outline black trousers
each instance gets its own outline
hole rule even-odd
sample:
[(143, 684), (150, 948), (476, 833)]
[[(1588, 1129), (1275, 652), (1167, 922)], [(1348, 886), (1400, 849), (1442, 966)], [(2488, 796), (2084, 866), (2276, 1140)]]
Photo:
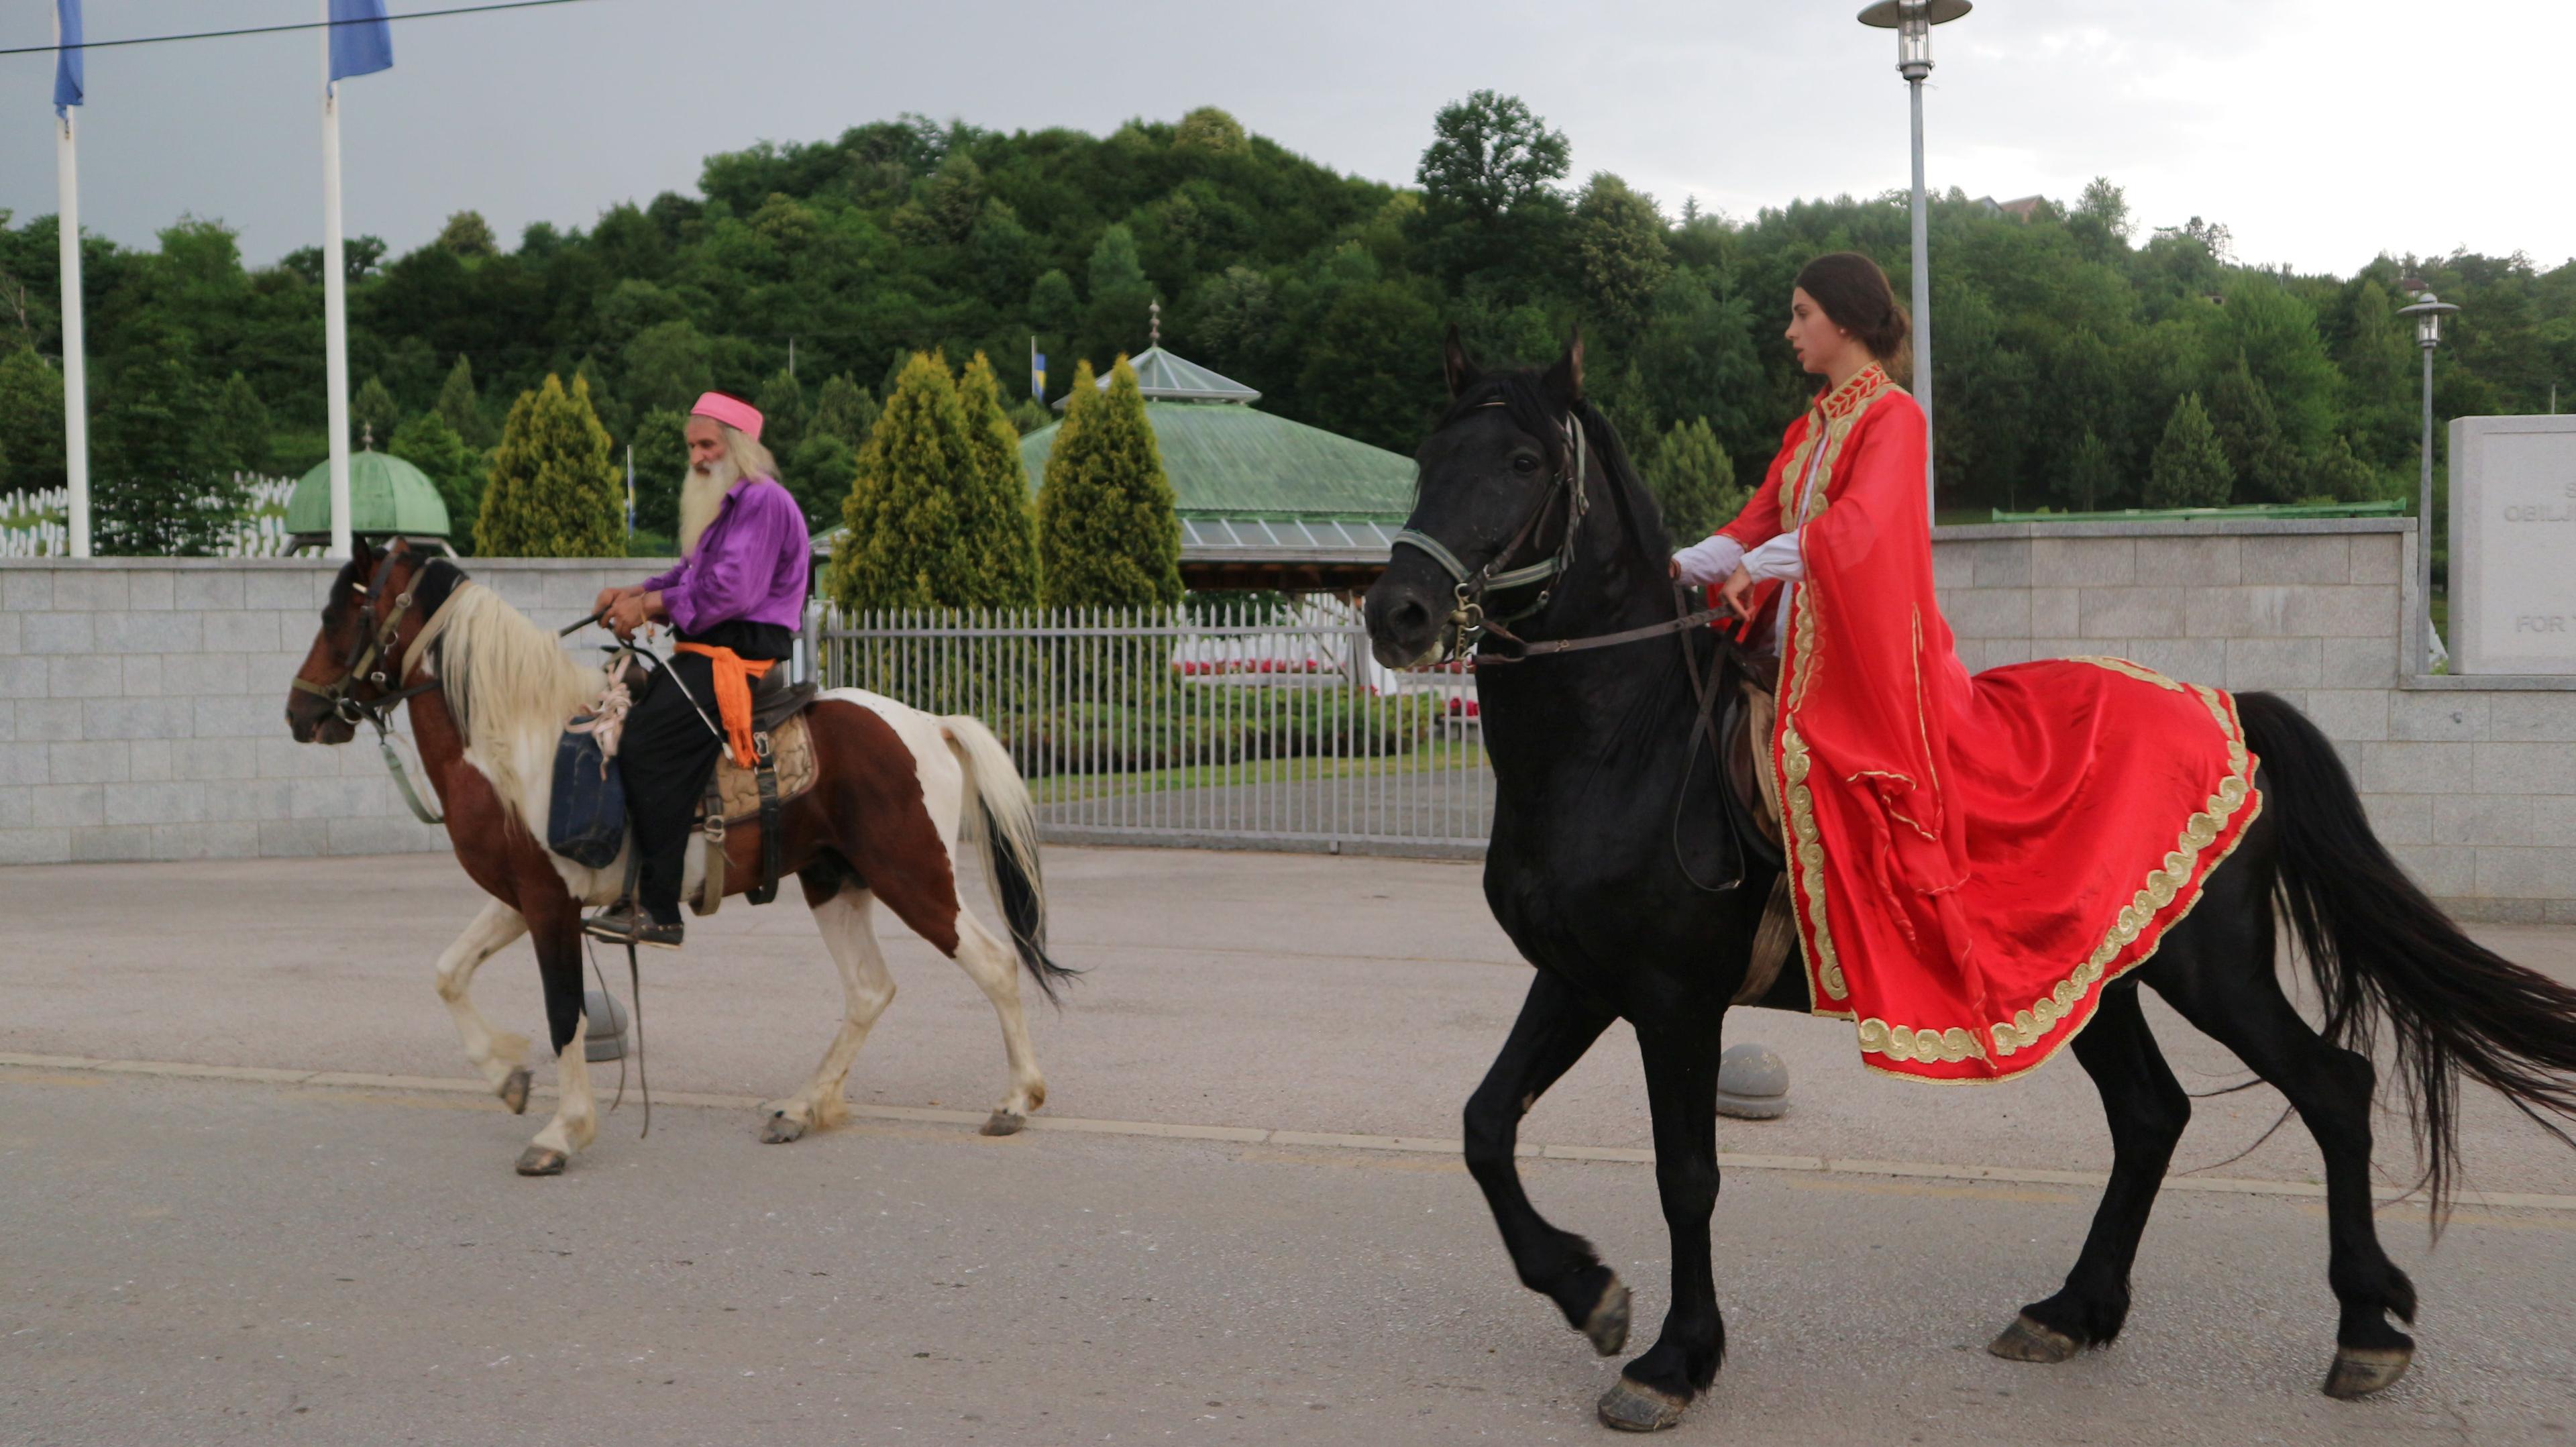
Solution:
[[(679, 922), (679, 898), (694, 811), (705, 793), (724, 746), (715, 699), (712, 660), (702, 655), (677, 652), (653, 677), (628, 714), (619, 746), (619, 763), (640, 859), (638, 902), (658, 924)], [(745, 660), (788, 659), (795, 634), (782, 626), (738, 621), (720, 624), (697, 634), (675, 634), (677, 640), (730, 648)]]

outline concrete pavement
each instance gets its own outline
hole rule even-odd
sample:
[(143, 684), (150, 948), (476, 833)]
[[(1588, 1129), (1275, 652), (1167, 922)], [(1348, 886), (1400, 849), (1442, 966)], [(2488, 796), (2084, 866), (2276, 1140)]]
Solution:
[[(152, 1078), (0, 1067), (0, 1441), (917, 1441), (1532, 1441), (1595, 1437), (1588, 1404), (1610, 1372), (1512, 1278), (1473, 1188), (1450, 1155), (1046, 1132), (989, 1143), (952, 1124), (872, 1120), (786, 1148), (756, 1146), (748, 1111), (666, 1107), (640, 1142), (631, 1100), (563, 1181), (521, 1182), (507, 1168), (533, 1125), (472, 1094)], [(2062, 1369), (2011, 1367), (1973, 1349), (2069, 1264), (2093, 1202), (2089, 1187), (1735, 1169), (1716, 1224), (1733, 1357), (1683, 1440), (2380, 1441), (2576, 1442), (2576, 1210), (2471, 1209), (2428, 1257), (2420, 1211), (2389, 1207), (2382, 1229), (2425, 1295), (2424, 1357), (2389, 1398), (2351, 1408), (2315, 1396), (2332, 1338), (2320, 1202), (2226, 1191), (2167, 1194), (2147, 1239), (2130, 1337)], [(1527, 981), (1484, 910), (1473, 867), (1413, 861), (1120, 850), (1050, 851), (1058, 955), (1091, 971), (1063, 1013), (1032, 1017), (1054, 1116), (1316, 1133), (1448, 1138)], [(0, 870), (0, 1052), (457, 1077), (465, 1068), (427, 972), (478, 899), (450, 861), (427, 858)], [(1865, 1074), (1843, 1023), (1740, 1014), (1729, 1027), (1790, 1057), (1795, 1103), (1785, 1120), (1722, 1128), (1730, 1152), (2066, 1170), (2107, 1166), (2097, 1104), (2071, 1063), (1991, 1092), (1929, 1091)], [(733, 904), (646, 979), (657, 1090), (764, 1096), (799, 1082), (829, 1035), (838, 993), (803, 910)], [(1003, 1088), (992, 1014), (955, 967), (889, 929), (899, 995), (853, 1072), (854, 1100), (979, 1113)], [(1640, 1292), (1640, 1348), (1662, 1303), (1664, 1238), (1649, 1173), (1631, 1165), (1528, 1162), (1541, 1208), (1594, 1237)], [(1646, 1144), (1633, 1040), (1617, 1031), (1532, 1114), (1525, 1140), (1622, 1152)], [(2463, 1132), (2471, 1187), (2576, 1197), (2576, 1154), (2476, 1097)], [(2177, 1168), (2211, 1167), (2255, 1140), (2280, 1107), (2260, 1088), (2201, 1102)], [(542, 1034), (532, 962), (521, 945), (486, 965), (477, 996), (496, 1024)], [(2296, 1125), (2210, 1175), (2298, 1184), (2315, 1177), (2315, 1150)], [(2177, 1070), (2195, 1090), (2242, 1079), (2233, 1060), (2151, 1005)], [(2576, 932), (2480, 928), (2507, 953), (2569, 977)], [(2383, 1166), (2401, 1174), (2403, 1133), (2383, 1124)]]

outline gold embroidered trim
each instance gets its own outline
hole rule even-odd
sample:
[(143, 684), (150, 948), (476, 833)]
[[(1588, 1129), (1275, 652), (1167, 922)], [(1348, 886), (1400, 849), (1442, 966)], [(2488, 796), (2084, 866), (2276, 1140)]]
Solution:
[(1912, 1061), (1956, 1063), (1972, 1057), (1988, 1058), (1984, 1044), (1966, 1029), (1958, 1027), (1939, 1030), (1892, 1026), (1879, 1018), (1859, 1021), (1857, 1031), (1860, 1049), (1865, 1053), (1883, 1054), (1898, 1062)]
[(1837, 1001), (1847, 997), (1847, 985), (1832, 939), (1826, 914), (1822, 875), (1824, 859), (1814, 814), (1811, 791), (1804, 785), (1812, 766), (1808, 748), (1792, 724), (1784, 724), (1781, 745), (1785, 768), (1785, 797), (1789, 800), (1791, 837), (1798, 869), (1792, 872), (1804, 904), (1817, 980), (1826, 994)]
[[(1848, 988), (1830, 932), (1823, 875), (1824, 857), (1814, 817), (1812, 795), (1805, 782), (1812, 764), (1807, 745), (1794, 727), (1793, 714), (1803, 702), (1814, 669), (1813, 584), (1799, 584), (1792, 592), (1791, 658), (1784, 660), (1790, 694), (1779, 716), (1782, 795), (1789, 805), (1793, 881), (1809, 947), (1807, 952), (1816, 986), (1834, 1002), (1847, 998)], [(1821, 448), (1812, 471), (1806, 472), (1795, 510), (1803, 525), (1822, 515), (1833, 464), (1856, 419), (1881, 395), (1897, 390), (1882, 369), (1872, 364), (1815, 405), (1805, 436), (1792, 456), (1792, 468), (1803, 468), (1810, 453)]]
[(2113, 960), (2192, 882), (2197, 860), (2215, 841), (2250, 792), (2249, 757), (2230, 697), (2206, 686), (2192, 685), (2227, 739), (2229, 771), (2206, 801), (2205, 808), (2188, 818), (2175, 848), (2147, 878), (2130, 903), (2121, 910), (2095, 950), (2070, 976), (2011, 1019), (1989, 1026), (1996, 1050), (2004, 1056), (2035, 1045), (2100, 981)]
[(2156, 671), (2126, 659), (2104, 656), (2076, 656), (2067, 660), (2096, 666), (2173, 691), (2183, 691), (2182, 684)]

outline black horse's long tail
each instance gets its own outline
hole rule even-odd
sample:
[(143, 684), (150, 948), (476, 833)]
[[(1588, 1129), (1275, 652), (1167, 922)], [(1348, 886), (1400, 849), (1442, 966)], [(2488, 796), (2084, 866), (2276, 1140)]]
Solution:
[(2398, 865), (2372, 831), (2350, 777), (2330, 743), (2307, 717), (2273, 694), (2244, 692), (2235, 698), (2249, 745), (2261, 760), (2279, 847), (2278, 895), (2325, 1004), (2328, 1038), (2366, 1054), (2383, 1018), (2393, 1030), (2396, 1059), (2437, 1220), (2447, 1207), (2456, 1152), (2457, 1082), (2462, 1073), (2498, 1091), (2527, 1115), (2575, 1146), (2560, 1120), (2576, 1120), (2576, 990), (2493, 954), (2464, 935)]

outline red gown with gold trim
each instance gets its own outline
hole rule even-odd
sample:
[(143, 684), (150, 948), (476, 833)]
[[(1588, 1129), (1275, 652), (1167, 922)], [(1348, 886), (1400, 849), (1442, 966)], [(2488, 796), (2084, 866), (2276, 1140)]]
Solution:
[(2106, 985), (2148, 958), (2261, 809), (2232, 698), (2116, 658), (2046, 660), (1967, 674), (1935, 599), (1927, 515), (1923, 412), (1874, 365), (1819, 402), (1789, 429), (1761, 489), (1724, 533), (1749, 548), (1798, 526), (1806, 578), (1788, 590), (1764, 583), (1755, 627), (1768, 635), (1772, 612), (1786, 605), (1773, 762), (1787, 821), (1792, 892), (1815, 1012), (1855, 1020), (1865, 1063), (1896, 1074), (1943, 1081), (1998, 1080), (2043, 1062), (2088, 1022)]

